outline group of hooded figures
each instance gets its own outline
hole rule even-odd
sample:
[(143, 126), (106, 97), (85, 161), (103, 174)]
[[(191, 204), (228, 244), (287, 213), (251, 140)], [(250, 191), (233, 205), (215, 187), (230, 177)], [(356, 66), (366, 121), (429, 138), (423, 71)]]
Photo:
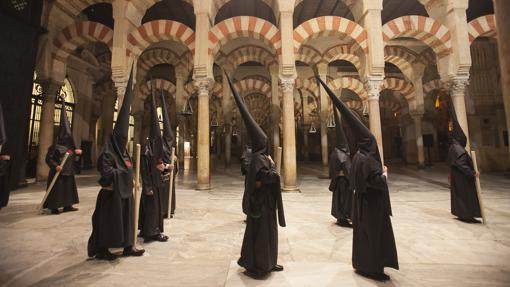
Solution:
[[(382, 281), (390, 279), (384, 272), (384, 267), (399, 268), (395, 241), (390, 218), (392, 214), (387, 178), (387, 168), (383, 166), (375, 137), (356, 115), (345, 105), (323, 81), (317, 77), (341, 116), (335, 110), (336, 146), (330, 156), (330, 189), (333, 193), (331, 213), (337, 220), (337, 225), (353, 228), (352, 264), (357, 273), (363, 276)], [(280, 175), (270, 154), (270, 145), (267, 136), (251, 115), (244, 100), (237, 92), (231, 81), (227, 76), (232, 93), (245, 125), (251, 146), (243, 155), (242, 171), (245, 176), (245, 188), (241, 207), (246, 217), (246, 224), (241, 253), (238, 264), (246, 269), (246, 275), (259, 279), (274, 271), (282, 271), (284, 266), (278, 265), (278, 225), (286, 227), (280, 183)], [(104, 144), (97, 163), (97, 168), (100, 174), (99, 183), (101, 187), (92, 218), (92, 233), (88, 242), (88, 256), (111, 261), (117, 257), (108, 248), (124, 248), (123, 256), (141, 256), (145, 251), (134, 247), (134, 169), (132, 160), (127, 151), (130, 105), (132, 92), (132, 74), (112, 133)], [(169, 194), (172, 194), (170, 218), (175, 211), (175, 188), (171, 193), (169, 189), (170, 176), (175, 178), (177, 163), (171, 152), (174, 140), (164, 97), (161, 93), (163, 121), (163, 136), (160, 130), (156, 109), (155, 96), (151, 93), (151, 118), (150, 135), (145, 143), (141, 157), (142, 191), (139, 222), (140, 235), (145, 241), (167, 241), (168, 237), (163, 234), (164, 229), (163, 219), (169, 216)], [(467, 139), (458, 122), (453, 106), (449, 104), (449, 110), (453, 125), (452, 138), (448, 157), (451, 185), (451, 212), (462, 221), (475, 222), (475, 217), (480, 217), (480, 209), (475, 185), (476, 173), (470, 156), (465, 149)], [(65, 111), (65, 105), (62, 100), (61, 126), (56, 144), (49, 148), (46, 161), (50, 168), (49, 179), (61, 172), (44, 205), (56, 215), (62, 206), (64, 212), (77, 210), (72, 205), (79, 202), (75, 180), (74, 158), (82, 153), (74, 146), (69, 123)], [(0, 208), (7, 204), (8, 197), (7, 180), (9, 161), (8, 155), (0, 155)], [(357, 152), (351, 157), (348, 140), (342, 128), (342, 121), (346, 122), (352, 134), (351, 143), (357, 147)], [(0, 146), (5, 144), (7, 140), (0, 104)], [(65, 153), (69, 154), (69, 159), (62, 167), (61, 163)]]

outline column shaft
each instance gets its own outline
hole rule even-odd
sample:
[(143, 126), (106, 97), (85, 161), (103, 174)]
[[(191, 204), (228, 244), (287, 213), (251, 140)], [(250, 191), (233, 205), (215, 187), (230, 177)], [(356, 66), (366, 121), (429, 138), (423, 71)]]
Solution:
[(40, 128), (39, 133), (38, 153), (37, 157), (36, 180), (39, 181), (43, 181), (47, 179), (49, 168), (46, 163), (45, 160), (48, 148), (53, 144), (54, 132), (55, 103), (57, 92), (61, 86), (59, 84), (52, 82), (44, 83), (43, 89), (44, 93), (43, 104), (41, 112)]
[[(327, 124), (329, 113), (328, 100), (328, 96), (323, 86), (321, 84), (320, 89), (320, 123), (321, 145), (322, 172), (324, 176), (327, 176), (329, 172), (328, 161), (329, 157), (328, 150), (328, 131)], [(319, 75), (321, 80), (327, 83), (327, 64), (318, 64)]]
[(283, 176), (284, 178), (283, 191), (297, 191), (296, 157), (296, 145), (295, 132), (294, 109), (294, 78), (282, 78), (283, 110)]
[(417, 154), (418, 166), (419, 168), (424, 167), (425, 163), (424, 147), (423, 143), (422, 126), (422, 121), (423, 115), (412, 115), (413, 119), (415, 128), (416, 143), (417, 149)]
[(195, 83), (198, 88), (198, 104), (197, 151), (197, 190), (205, 190), (210, 189), (210, 131), (209, 108), (209, 86), (210, 84), (209, 79), (201, 79)]

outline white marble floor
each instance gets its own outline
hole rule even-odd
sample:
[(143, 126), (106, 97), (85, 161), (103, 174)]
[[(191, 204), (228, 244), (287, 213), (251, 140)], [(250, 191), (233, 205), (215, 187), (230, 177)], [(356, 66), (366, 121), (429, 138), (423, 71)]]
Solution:
[(147, 251), (145, 256), (138, 258), (122, 258), (112, 263), (87, 260), (86, 243), (91, 230), (91, 216), (98, 190), (94, 174), (80, 176), (78, 180), (81, 203), (78, 212), (57, 215), (38, 215), (35, 210), (43, 194), (44, 184), (33, 184), (12, 194), (9, 206), (0, 211), (0, 286), (230, 286), (483, 286), (510, 286), (510, 176), (502, 174), (488, 174), (481, 177), (487, 211), (488, 225), (462, 223), (454, 219), (449, 212), (450, 203), (445, 169), (441, 167), (419, 172), (412, 167), (390, 166), (390, 188), (394, 214), (392, 218), (396, 239), (401, 270), (386, 269), (392, 280), (384, 284), (361, 278), (352, 271), (350, 263), (351, 257), (352, 231), (336, 226), (330, 212), (331, 193), (327, 190), (328, 180), (318, 179), (318, 165), (300, 165), (300, 193), (283, 194), (288, 227), (280, 229), (279, 260), (286, 268), (284, 272), (272, 274), (264, 281), (254, 281), (245, 276), (235, 263), (238, 257), (244, 228), (241, 208), (242, 180), (236, 167), (226, 171), (218, 169), (214, 171), (212, 191), (207, 192), (193, 190), (193, 175), (181, 175), (178, 180), (178, 206), (176, 218), (166, 221), (165, 229), (170, 238), (168, 243), (151, 243), (143, 245)]

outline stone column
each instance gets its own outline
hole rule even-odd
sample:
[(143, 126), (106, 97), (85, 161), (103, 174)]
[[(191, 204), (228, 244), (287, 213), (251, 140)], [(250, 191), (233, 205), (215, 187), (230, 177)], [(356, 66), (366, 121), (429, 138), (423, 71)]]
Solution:
[(209, 107), (209, 88), (211, 84), (211, 80), (208, 78), (202, 78), (195, 81), (195, 85), (198, 89), (198, 113), (197, 136), (197, 190), (206, 190), (210, 189), (210, 130)]
[[(508, 134), (508, 139), (510, 143), (510, 44), (510, 18), (507, 16), (510, 15), (510, 1), (504, 0), (493, 0), (494, 4), (495, 15), (498, 32), (498, 47), (500, 64), (501, 74), (501, 80), (503, 100), (505, 112), (506, 123), (506, 127)], [(510, 156), (510, 144), (509, 146), (509, 158)]]
[(468, 84), (469, 76), (457, 76), (452, 79), (450, 89), (450, 93), (455, 109), (458, 121), (464, 132), (467, 138), (466, 150), (471, 151), (470, 143), (471, 145), (469, 134), (467, 115), (466, 109), (465, 96), (466, 87)]
[(368, 97), (369, 117), (369, 121), (370, 129), (375, 138), (377, 142), (382, 163), (384, 164), (383, 140), (381, 124), (380, 111), (379, 100), (380, 94), (380, 90), (383, 84), (383, 76), (366, 76), (365, 84), (365, 88), (367, 91)]
[(425, 161), (424, 148), (423, 141), (422, 126), (423, 114), (419, 113), (412, 113), (411, 116), (413, 119), (415, 130), (416, 142), (417, 150), (418, 168), (423, 168), (425, 165)]
[[(225, 144), (225, 166), (226, 168), (230, 167), (231, 161), (231, 146), (232, 128), (231, 124), (232, 114), (232, 98), (231, 91), (229, 86), (227, 77), (223, 76), (222, 78), (223, 82), (222, 81), (223, 91), (222, 105), (223, 113), (223, 119), (225, 130), (224, 136)], [(232, 75), (231, 71), (227, 72)]]
[[(273, 144), (274, 148), (279, 147), (280, 145), (280, 129), (279, 127), (281, 115), (280, 108), (279, 85), (278, 80), (279, 82), (278, 75), (278, 70), (276, 66), (270, 69), (271, 77), (271, 116), (273, 131)], [(275, 150), (273, 148), (273, 153)]]
[(309, 161), (309, 140), (307, 128), (303, 127), (303, 137), (304, 143), (303, 141), (304, 147), (304, 159), (305, 161)]
[[(327, 123), (329, 115), (328, 107), (329, 103), (328, 100), (328, 96), (323, 86), (320, 84), (320, 116), (319, 114), (320, 122), (321, 146), (322, 170), (323, 176), (328, 176), (329, 171), (328, 162), (328, 130)], [(317, 65), (318, 69), (318, 73), (321, 80), (327, 83), (327, 77), (328, 67), (327, 63), (321, 63)]]
[(136, 145), (138, 144), (142, 144), (142, 139), (143, 119), (143, 112), (139, 112), (133, 115), (134, 119), (134, 133), (133, 138), (134, 138), (133, 142), (134, 152), (136, 149)]
[(53, 144), (54, 136), (54, 127), (55, 107), (56, 95), (62, 85), (50, 80), (42, 84), (44, 93), (43, 104), (41, 114), (39, 133), (38, 153), (37, 157), (36, 178), (37, 181), (45, 181), (48, 175), (49, 169), (45, 161), (48, 148)]
[(283, 191), (297, 191), (297, 185), (296, 178), (297, 180), (296, 163), (296, 143), (295, 132), (294, 109), (294, 88), (295, 78), (285, 77), (281, 77), (281, 86), (283, 97), (283, 165)]
[(184, 149), (185, 133), (186, 129), (185, 124), (186, 119), (179, 114), (183, 111), (184, 106), (186, 102), (184, 87), (185, 75), (185, 69), (176, 69), (176, 93), (175, 97), (176, 107), (175, 109), (176, 113), (177, 124), (179, 127), (179, 145), (177, 148), (178, 152), (177, 157), (178, 155), (179, 162), (183, 162), (184, 158)]

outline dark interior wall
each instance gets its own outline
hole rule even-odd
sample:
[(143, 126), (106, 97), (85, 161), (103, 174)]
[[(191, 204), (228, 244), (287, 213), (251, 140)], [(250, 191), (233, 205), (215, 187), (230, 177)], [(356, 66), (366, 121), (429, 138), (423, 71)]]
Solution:
[(9, 184), (12, 189), (17, 188), (20, 180), (24, 174), (23, 170), (27, 153), (27, 140), (30, 105), (36, 56), (38, 47), (38, 38), (42, 31), (40, 23), (43, 1), (0, 1), (0, 49), (0, 100), (3, 106), (8, 140), (2, 152), (11, 156), (11, 166)]

